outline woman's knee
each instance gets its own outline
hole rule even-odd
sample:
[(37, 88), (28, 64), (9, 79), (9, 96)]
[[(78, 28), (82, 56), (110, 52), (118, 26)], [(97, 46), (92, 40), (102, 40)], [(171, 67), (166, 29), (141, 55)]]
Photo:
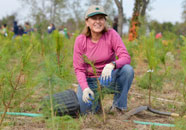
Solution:
[(125, 65), (121, 68), (122, 74), (123, 72), (126, 76), (130, 77), (134, 77), (134, 71), (132, 66), (128, 64)]

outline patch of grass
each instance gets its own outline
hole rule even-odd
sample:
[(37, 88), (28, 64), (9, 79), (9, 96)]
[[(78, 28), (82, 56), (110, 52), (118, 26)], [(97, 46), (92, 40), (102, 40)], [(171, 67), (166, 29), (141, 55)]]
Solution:
[(175, 120), (175, 126), (176, 124), (175, 130), (186, 130), (186, 122), (185, 118), (179, 118)]
[[(162, 90), (163, 85), (163, 81), (162, 78), (163, 80), (163, 75), (158, 74), (154, 72), (152, 74), (152, 78), (151, 76), (152, 80), (152, 90)], [(145, 73), (142, 77), (137, 77), (137, 83), (139, 87), (144, 89), (148, 89), (149, 85), (149, 73)]]
[[(55, 130), (80, 130), (80, 124), (78, 120), (72, 118), (71, 116), (66, 115), (61, 117), (57, 116), (59, 117), (54, 117), (53, 119), (55, 123), (54, 126)], [(51, 128), (52, 124), (51, 124), (52, 122), (50, 117), (48, 120), (46, 120), (48, 128)]]

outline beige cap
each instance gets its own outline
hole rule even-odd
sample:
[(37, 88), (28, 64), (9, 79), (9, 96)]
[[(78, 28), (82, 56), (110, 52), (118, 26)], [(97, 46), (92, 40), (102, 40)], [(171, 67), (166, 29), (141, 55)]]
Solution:
[(106, 14), (103, 7), (98, 5), (93, 5), (89, 7), (85, 15), (85, 19), (86, 19), (90, 17), (98, 14), (102, 14), (106, 16), (108, 15)]

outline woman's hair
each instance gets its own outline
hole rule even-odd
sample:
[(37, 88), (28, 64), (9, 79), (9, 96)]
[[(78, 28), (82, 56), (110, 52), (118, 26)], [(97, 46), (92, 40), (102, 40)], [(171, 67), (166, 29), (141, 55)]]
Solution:
[[(88, 37), (92, 36), (91, 35), (91, 31), (89, 27), (85, 25), (85, 26), (81, 34), (83, 34)], [(102, 30), (102, 34), (106, 32), (107, 32), (109, 27), (108, 26), (106, 22), (104, 29)]]

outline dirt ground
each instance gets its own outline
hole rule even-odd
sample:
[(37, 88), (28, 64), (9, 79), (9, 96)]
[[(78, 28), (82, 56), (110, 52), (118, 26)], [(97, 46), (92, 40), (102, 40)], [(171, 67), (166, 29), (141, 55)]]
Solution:
[[(147, 111), (144, 111), (132, 116), (127, 120), (123, 119), (123, 115), (114, 113), (112, 114), (106, 114), (106, 121), (104, 124), (103, 121), (102, 115), (87, 115), (86, 117), (82, 117), (82, 121), (80, 125), (80, 129), (83, 130), (174, 130), (174, 127), (155, 126), (149, 125), (145, 125), (134, 123), (134, 121), (154, 122), (159, 123), (170, 124), (174, 124), (174, 118), (168, 116), (158, 115)], [(167, 82), (161, 91), (153, 92), (152, 96), (152, 106), (156, 109), (162, 111), (176, 112), (177, 109), (174, 107), (178, 107), (181, 103), (181, 101), (178, 102), (179, 92), (175, 90), (175, 88), (172, 82), (171, 81), (167, 81)], [(147, 67), (140, 67), (142, 66), (146, 66), (146, 64), (144, 63), (140, 63), (135, 69), (135, 77), (131, 88), (128, 97), (128, 111), (132, 109), (144, 105), (142, 106), (148, 105), (148, 91), (137, 87), (136, 78), (138, 76), (143, 74), (148, 70), (144, 69)], [(9, 119), (15, 123), (13, 124), (9, 124), (11, 123), (7, 121), (7, 127), (4, 127), (4, 130), (47, 130), (46, 124), (44, 120), (41, 120), (30, 117), (11, 117), (9, 115), (7, 120)], [(112, 99), (113, 95), (106, 95), (104, 101), (104, 108), (106, 112), (109, 109), (112, 104)], [(77, 119), (75, 120), (79, 120), (81, 119)]]

